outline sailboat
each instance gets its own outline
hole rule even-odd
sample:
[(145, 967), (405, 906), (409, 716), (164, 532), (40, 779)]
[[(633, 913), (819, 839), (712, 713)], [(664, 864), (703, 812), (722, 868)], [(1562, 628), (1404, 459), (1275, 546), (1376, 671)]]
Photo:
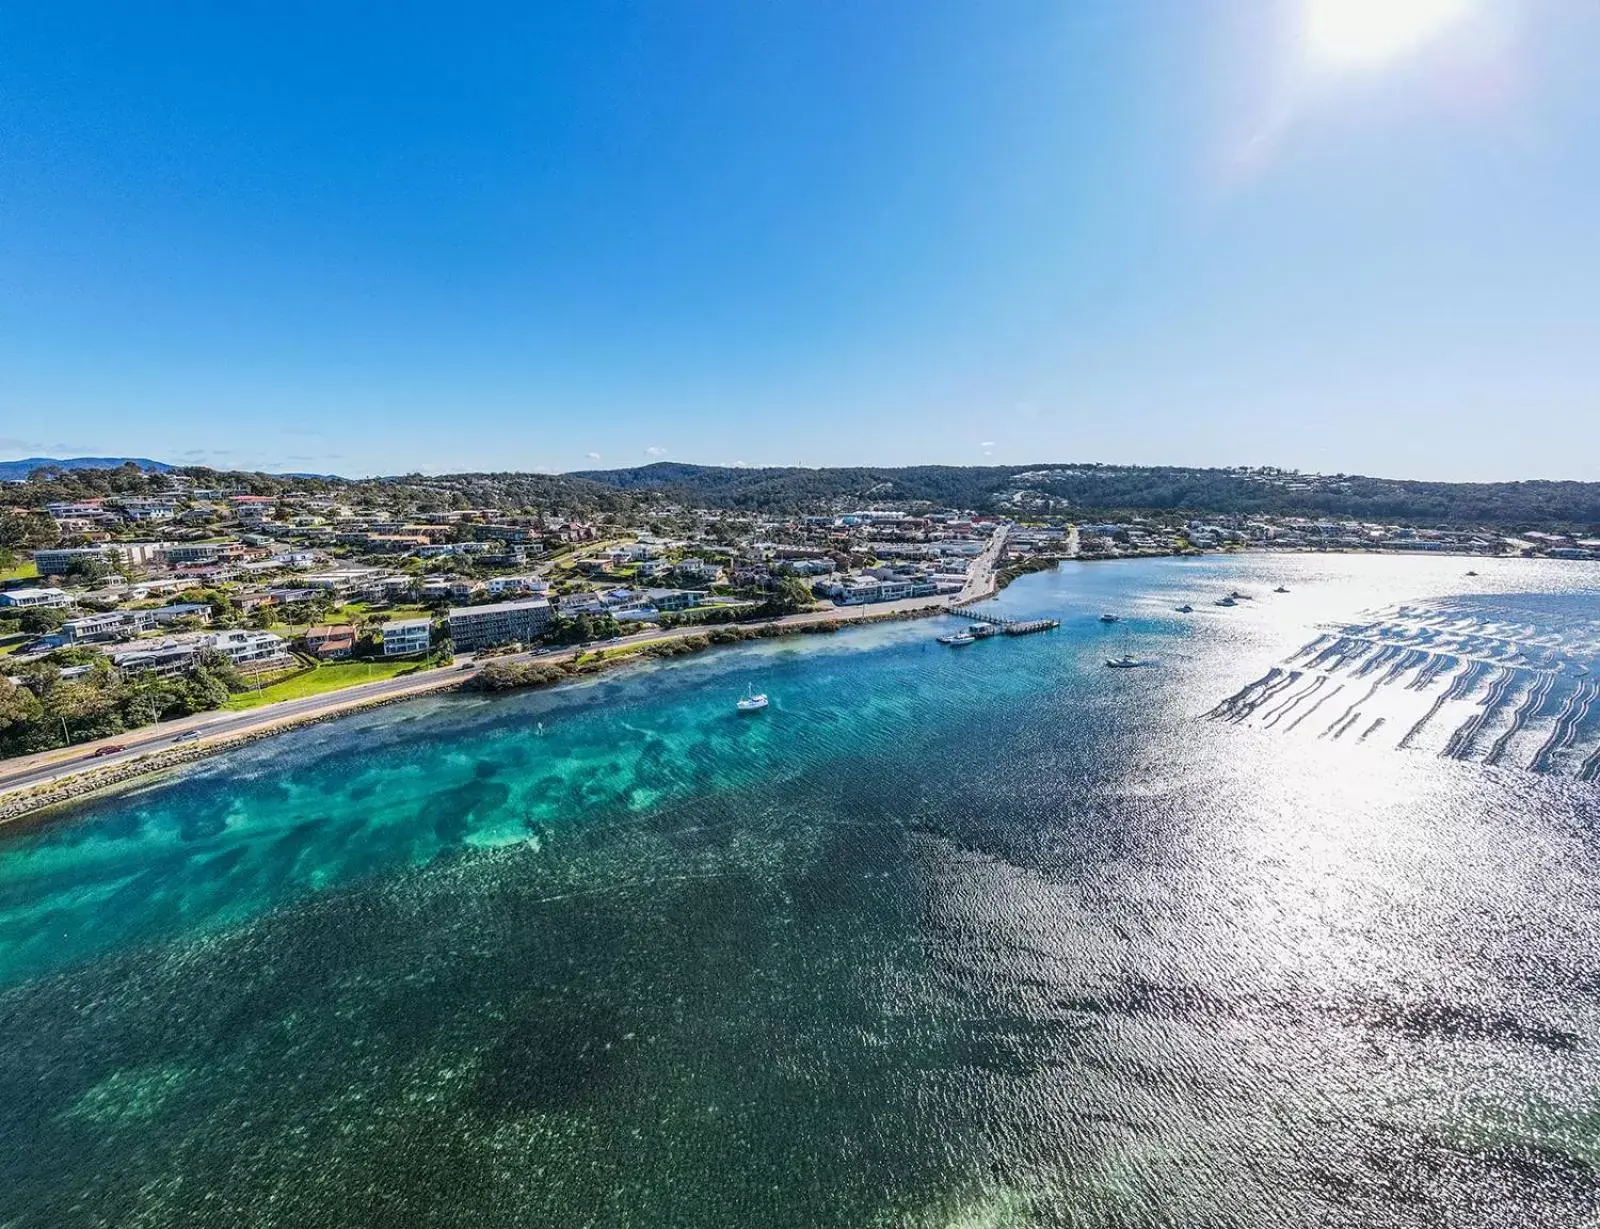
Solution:
[(746, 695), (736, 702), (736, 709), (741, 713), (755, 712), (765, 709), (769, 703), (768, 696), (764, 693), (754, 693), (752, 689), (747, 686)]

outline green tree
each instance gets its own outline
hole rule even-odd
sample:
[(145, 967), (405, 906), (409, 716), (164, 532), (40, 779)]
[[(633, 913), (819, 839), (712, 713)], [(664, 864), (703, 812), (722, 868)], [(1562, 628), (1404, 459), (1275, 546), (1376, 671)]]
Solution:
[(208, 648), (198, 653), (194, 661), (193, 676), (196, 680), (203, 678), (219, 683), (227, 692), (239, 691), (245, 687), (245, 680), (233, 662), (224, 654), (214, 649)]
[(6, 676), (0, 676), (0, 744), (4, 743), (12, 731), (38, 722), (43, 712), (42, 705), (31, 689), (13, 683)]
[(22, 631), (32, 635), (42, 635), (57, 630), (66, 621), (67, 615), (61, 609), (46, 607), (37, 607), (24, 610), (20, 613), (18, 621)]
[(779, 579), (767, 603), (774, 610), (781, 613), (790, 613), (811, 608), (815, 603), (811, 588), (802, 580), (792, 575)]
[(53, 520), (43, 514), (18, 511), (0, 511), (0, 546), (14, 551), (47, 547), (57, 544), (60, 535)]
[(114, 566), (107, 560), (100, 557), (83, 557), (69, 560), (63, 569), (63, 575), (77, 580), (85, 584), (92, 584), (112, 574)]

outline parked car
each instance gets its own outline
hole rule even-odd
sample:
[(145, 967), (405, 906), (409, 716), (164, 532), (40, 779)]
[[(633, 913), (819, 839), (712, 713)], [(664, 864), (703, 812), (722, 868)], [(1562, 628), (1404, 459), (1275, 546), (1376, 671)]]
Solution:
[(119, 753), (127, 750), (127, 746), (120, 744), (107, 744), (96, 749), (92, 754), (92, 758), (99, 758)]

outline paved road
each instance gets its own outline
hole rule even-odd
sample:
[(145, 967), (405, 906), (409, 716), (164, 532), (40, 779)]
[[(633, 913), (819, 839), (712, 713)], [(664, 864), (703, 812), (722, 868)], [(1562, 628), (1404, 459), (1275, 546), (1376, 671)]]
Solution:
[[(374, 681), (296, 700), (283, 701), (243, 711), (220, 711), (198, 714), (108, 738), (7, 761), (0, 765), (0, 795), (55, 782), (88, 769), (109, 767), (185, 744), (239, 736), (311, 715), (328, 715), (381, 700), (424, 694), (460, 683), (478, 673), (485, 661), (462, 654), (453, 666), (425, 671), (415, 675)], [(844, 608), (829, 608), (773, 619), (772, 626), (855, 620), (891, 613), (907, 613), (982, 597), (993, 591), (995, 567), (1008, 529), (1002, 526), (969, 568), (967, 581), (960, 594)], [(702, 625), (637, 633), (606, 643), (605, 648), (705, 634), (713, 629)], [(545, 650), (498, 657), (491, 660), (570, 660), (590, 646), (553, 651)], [(95, 750), (112, 744), (125, 749), (98, 757)]]

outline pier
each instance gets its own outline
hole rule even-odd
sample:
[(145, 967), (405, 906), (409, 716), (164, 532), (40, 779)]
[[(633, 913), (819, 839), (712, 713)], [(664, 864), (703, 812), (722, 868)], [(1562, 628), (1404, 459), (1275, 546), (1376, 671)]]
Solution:
[(1058, 619), (1044, 618), (1024, 620), (997, 614), (984, 615), (962, 606), (953, 606), (949, 613), (981, 623), (999, 627), (1006, 635), (1022, 635), (1049, 630), (1059, 627), (1060, 623)]

